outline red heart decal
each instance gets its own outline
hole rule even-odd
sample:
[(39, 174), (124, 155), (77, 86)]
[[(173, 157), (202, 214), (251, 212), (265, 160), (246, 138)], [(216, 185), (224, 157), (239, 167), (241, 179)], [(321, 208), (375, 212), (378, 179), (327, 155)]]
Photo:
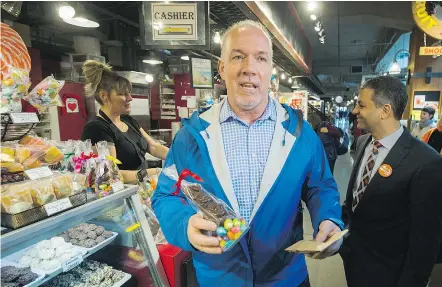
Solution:
[(73, 111), (77, 108), (77, 105), (74, 103), (70, 103), (67, 105), (70, 110)]

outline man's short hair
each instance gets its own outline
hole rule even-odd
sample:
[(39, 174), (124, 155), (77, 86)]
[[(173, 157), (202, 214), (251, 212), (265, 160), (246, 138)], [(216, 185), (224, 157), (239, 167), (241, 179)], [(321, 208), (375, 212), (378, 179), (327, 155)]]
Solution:
[(378, 77), (367, 81), (362, 85), (361, 89), (372, 89), (374, 93), (372, 97), (376, 107), (380, 107), (386, 104), (390, 104), (391, 106), (396, 120), (400, 120), (407, 104), (408, 100), (408, 96), (407, 91), (405, 86), (400, 79), (390, 76), (380, 76)]
[(427, 112), (429, 115), (434, 117), (435, 113), (435, 109), (433, 107), (429, 106), (425, 106), (421, 111), (423, 112)]
[(243, 20), (232, 25), (226, 30), (222, 37), (221, 44), (221, 59), (224, 60), (226, 55), (225, 54), (226, 52), (224, 48), (226, 45), (229, 34), (234, 30), (239, 28), (246, 27), (254, 27), (259, 29), (262, 30), (268, 40), (270, 48), (270, 63), (272, 63), (273, 57), (273, 52), (272, 39), (270, 35), (264, 26), (260, 23), (255, 21), (249, 20)]

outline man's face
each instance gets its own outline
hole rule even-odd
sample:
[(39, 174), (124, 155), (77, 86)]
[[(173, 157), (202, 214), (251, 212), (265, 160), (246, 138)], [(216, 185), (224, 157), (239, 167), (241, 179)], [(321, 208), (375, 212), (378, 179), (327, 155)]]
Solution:
[(270, 81), (272, 67), (271, 48), (267, 39), (263, 31), (255, 27), (246, 26), (233, 30), (230, 34), (225, 44), (225, 57), (219, 61), (219, 71), (222, 78), (226, 83), (228, 98), (231, 106), (243, 111), (250, 111), (258, 107), (267, 103), (268, 92)]
[(430, 120), (431, 117), (429, 113), (424, 111), (422, 111), (420, 116), (421, 122), (428, 122), (426, 121)]
[(359, 94), (357, 103), (352, 113), (357, 116), (358, 127), (367, 131), (370, 132), (372, 131), (374, 127), (378, 126), (381, 122), (381, 116), (383, 111), (382, 107), (377, 108), (372, 98), (374, 91), (371, 89), (362, 89)]

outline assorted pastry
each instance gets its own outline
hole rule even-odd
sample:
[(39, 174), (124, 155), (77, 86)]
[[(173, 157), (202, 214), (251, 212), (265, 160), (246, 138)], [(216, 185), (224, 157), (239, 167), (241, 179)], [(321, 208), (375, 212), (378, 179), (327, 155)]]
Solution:
[(41, 286), (48, 287), (86, 287), (90, 286), (103, 287), (111, 287), (123, 279), (125, 273), (121, 271), (114, 269), (106, 264), (90, 260), (86, 260), (78, 266), (66, 273), (61, 274), (55, 277), (43, 285)]
[(14, 183), (2, 185), (1, 190), (1, 209), (3, 213), (16, 214), (33, 208), (42, 206), (49, 203), (72, 195), (82, 191), (86, 180), (86, 176), (80, 174), (66, 173), (56, 173), (53, 177), (36, 180), (30, 180), (18, 183)]
[(2, 266), (1, 269), (1, 287), (21, 287), (29, 284), (36, 280), (39, 276), (31, 271), (31, 268), (27, 267), (24, 268), (12, 266)]
[(41, 270), (45, 272), (49, 272), (59, 268), (63, 262), (65, 262), (74, 257), (82, 253), (80, 249), (67, 242), (61, 237), (55, 237), (49, 240), (44, 240), (40, 242), (34, 246), (25, 251), (23, 255), (20, 259), (18, 263), (24, 266), (33, 268)]
[(83, 223), (66, 231), (59, 235), (62, 238), (66, 241), (74, 245), (86, 248), (91, 248), (101, 243), (107, 239), (113, 236), (112, 232), (104, 229), (106, 228), (92, 224)]

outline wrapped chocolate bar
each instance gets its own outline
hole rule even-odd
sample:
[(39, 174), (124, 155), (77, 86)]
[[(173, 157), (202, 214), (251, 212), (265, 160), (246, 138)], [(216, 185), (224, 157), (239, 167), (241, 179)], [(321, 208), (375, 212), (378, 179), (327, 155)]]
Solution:
[[(175, 165), (173, 165), (166, 168), (162, 171), (165, 175), (172, 179), (177, 181), (175, 185), (176, 189), (173, 194), (177, 196), (182, 192), (190, 204), (196, 211), (201, 212), (204, 218), (208, 220), (216, 223), (218, 227), (215, 234), (214, 232), (208, 232), (207, 235), (212, 236), (216, 236), (219, 240), (223, 252), (230, 250), (242, 237), (248, 230), (248, 224), (239, 216), (224, 202), (217, 198), (212, 194), (208, 192), (198, 183), (192, 183), (185, 180), (189, 176), (202, 183), (202, 179), (197, 175), (186, 169), (183, 170), (179, 176), (178, 175)], [(186, 204), (183, 199), (183, 204)]]
[(116, 159), (109, 154), (109, 150), (108, 143), (104, 141), (97, 143), (98, 158), (97, 163), (95, 183), (95, 191), (98, 197), (104, 197), (119, 191), (124, 188), (123, 182), (117, 165), (122, 163)]

